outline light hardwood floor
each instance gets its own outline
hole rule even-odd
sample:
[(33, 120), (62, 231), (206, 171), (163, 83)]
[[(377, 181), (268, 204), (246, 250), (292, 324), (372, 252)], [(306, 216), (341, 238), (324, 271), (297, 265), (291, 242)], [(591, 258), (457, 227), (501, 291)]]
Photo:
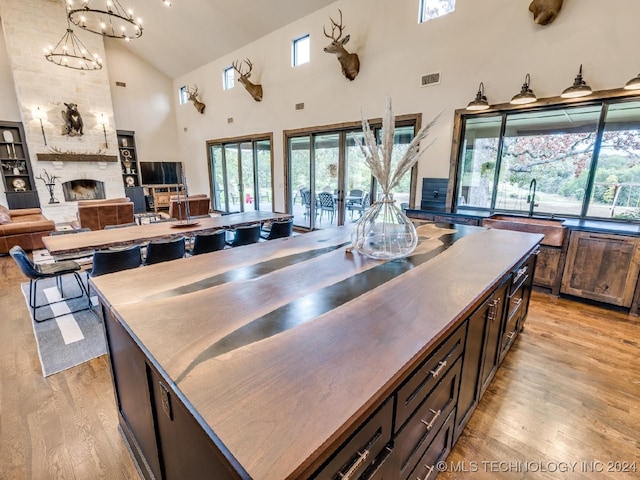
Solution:
[[(509, 352), (464, 432), (444, 465), (448, 471), (439, 475), (437, 479), (638, 479), (640, 472), (618, 472), (625, 464), (612, 462), (634, 462), (640, 470), (640, 322), (637, 317), (534, 292), (526, 328)], [(117, 429), (117, 419), (109, 369), (105, 357), (43, 379), (28, 313), (18, 285), (25, 280), (9, 256), (0, 257), (0, 479), (139, 479), (138, 475)]]

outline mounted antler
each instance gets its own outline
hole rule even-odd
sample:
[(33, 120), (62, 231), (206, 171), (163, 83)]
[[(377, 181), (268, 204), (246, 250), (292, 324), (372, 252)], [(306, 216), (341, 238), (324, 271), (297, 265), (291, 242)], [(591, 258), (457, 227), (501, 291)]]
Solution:
[(196, 86), (192, 89), (188, 87), (185, 87), (185, 90), (188, 96), (189, 101), (191, 101), (198, 112), (201, 114), (204, 112), (206, 105), (197, 99), (198, 93), (198, 87)]
[[(345, 27), (344, 27), (342, 19), (342, 13), (339, 8), (340, 18), (340, 22), (336, 23), (330, 16), (332, 27), (331, 35), (327, 34), (325, 27), (323, 27), (323, 31), (326, 37), (327, 37), (333, 40), (328, 46), (324, 48), (324, 52), (335, 54), (342, 67), (342, 72), (346, 78), (352, 81), (358, 75), (360, 66), (358, 55), (354, 53), (350, 53), (343, 47), (350, 39), (350, 35), (345, 36), (341, 41), (342, 33)], [(336, 29), (338, 30), (337, 35), (336, 34)]]
[(251, 74), (253, 66), (252, 62), (248, 58), (243, 61), (248, 67), (248, 71), (244, 74), (240, 68), (241, 64), (236, 61), (232, 62), (232, 66), (239, 76), (238, 81), (243, 84), (245, 88), (253, 98), (255, 101), (260, 102), (262, 99), (263, 93), (262, 84), (255, 84), (248, 80)]
[(529, 4), (529, 9), (533, 14), (535, 23), (541, 25), (547, 25), (554, 21), (558, 14), (563, 4), (563, 0), (534, 0)]

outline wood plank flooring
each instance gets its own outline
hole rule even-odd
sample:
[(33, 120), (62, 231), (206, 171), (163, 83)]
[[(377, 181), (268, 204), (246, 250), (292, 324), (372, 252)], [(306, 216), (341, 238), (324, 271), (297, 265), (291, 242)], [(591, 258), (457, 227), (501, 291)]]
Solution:
[[(449, 470), (437, 476), (438, 480), (453, 479), (640, 479), (640, 472), (618, 472), (624, 465), (607, 462), (635, 462), (640, 470), (640, 319), (629, 315), (534, 292), (526, 328), (516, 341), (444, 466)], [(106, 356), (47, 378), (42, 377), (34, 336), (19, 284), (25, 280), (10, 257), (3, 256), (0, 261), (0, 479), (139, 479), (138, 474), (118, 430), (114, 398)]]

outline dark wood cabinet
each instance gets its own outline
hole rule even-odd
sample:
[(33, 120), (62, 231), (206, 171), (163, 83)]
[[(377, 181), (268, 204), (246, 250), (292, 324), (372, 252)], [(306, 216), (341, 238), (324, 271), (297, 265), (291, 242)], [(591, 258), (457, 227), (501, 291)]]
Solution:
[[(256, 408), (256, 398), (265, 395), (265, 387), (251, 389), (244, 385), (238, 393), (238, 379), (245, 379), (238, 367), (225, 369), (215, 385), (210, 375), (201, 374), (214, 363), (237, 362), (240, 345), (233, 350), (213, 354), (210, 348), (196, 356), (198, 374), (186, 363), (174, 362), (174, 340), (156, 333), (188, 324), (188, 335), (202, 335), (202, 329), (218, 332), (207, 324), (213, 317), (204, 314), (200, 330), (193, 330), (197, 318), (176, 318), (156, 324), (155, 315), (140, 323), (149, 303), (134, 305), (124, 299), (123, 292), (153, 273), (153, 266), (139, 278), (103, 276), (91, 280), (102, 303), (120, 423), (145, 479), (212, 478), (218, 480), (260, 478), (290, 478), (384, 480), (436, 478), (436, 464), (446, 458), (492, 378), (501, 359), (516, 337), (504, 342), (508, 320), (519, 329), (526, 313), (536, 259), (531, 253), (538, 239), (522, 233), (513, 235), (477, 229), (479, 249), (466, 247), (445, 249), (447, 267), (466, 272), (480, 250), (493, 259), (473, 268), (473, 294), (462, 288), (452, 295), (443, 278), (457, 278), (431, 262), (393, 278), (393, 286), (379, 286), (309, 323), (251, 342), (252, 354), (241, 358), (251, 363), (247, 371), (260, 383), (273, 383), (274, 396)], [(300, 368), (300, 361), (312, 353), (307, 346), (291, 367), (281, 368), (290, 361), (289, 335), (304, 335), (305, 327), (322, 329), (326, 324), (331, 340), (319, 363), (313, 361), (313, 369)], [(371, 308), (365, 322), (352, 322), (359, 335), (344, 335), (345, 322), (363, 309), (358, 299), (386, 309), (390, 304), (411, 306), (391, 324), (385, 312), (377, 319)], [(350, 371), (362, 376), (364, 386), (397, 355), (399, 368), (372, 395), (359, 396)], [(270, 351), (265, 357), (280, 372), (274, 377), (254, 367), (256, 350), (270, 347), (273, 340), (288, 342), (286, 350)], [(300, 444), (337, 416), (336, 408), (344, 408), (341, 423), (316, 436), (311, 449), (300, 449), (292, 437), (292, 423)], [(238, 255), (238, 261), (254, 254), (258, 263), (265, 260), (260, 254), (269, 243), (248, 246), (245, 252), (217, 252), (219, 259), (234, 265), (225, 255)], [(297, 238), (303, 252), (317, 249), (318, 231)], [(314, 401), (295, 402), (296, 408), (282, 409), (282, 403), (311, 388)], [(230, 301), (228, 283), (207, 290), (207, 305), (211, 295)], [(407, 345), (415, 345), (415, 329), (426, 328), (428, 340), (421, 339), (416, 353), (407, 354)], [(156, 289), (160, 297), (176, 290), (172, 273)], [(454, 308), (431, 292), (462, 297)], [(327, 407), (314, 415), (307, 413), (324, 395)], [(190, 266), (194, 276), (198, 267), (210, 271), (210, 262), (204, 259)], [(290, 462), (289, 473), (274, 476), (272, 472), (284, 462)], [(395, 293), (380, 303), (372, 295), (383, 291)], [(243, 404), (236, 414), (228, 413), (235, 405), (220, 405), (226, 402)], [(417, 286), (425, 295), (418, 296), (407, 291), (408, 286)], [(360, 339), (367, 330), (378, 343)], [(267, 451), (275, 441), (279, 448), (270, 458)], [(425, 286), (415, 282), (423, 277), (433, 281)], [(272, 415), (260, 417), (265, 408), (274, 410)], [(399, 263), (374, 266), (395, 269)], [(256, 291), (256, 279), (252, 279), (250, 292)], [(296, 372), (301, 380), (292, 381), (291, 372)], [(224, 420), (227, 430), (215, 425)], [(274, 433), (274, 428), (283, 428), (284, 434)], [(295, 270), (296, 263), (281, 268)], [(171, 297), (181, 304), (182, 295)], [(261, 439), (256, 448), (256, 431)], [(389, 349), (390, 342), (401, 348)], [(346, 346), (339, 350), (340, 338)], [(196, 408), (193, 398), (201, 402)]]
[(39, 199), (31, 167), (23, 126), (18, 122), (0, 122), (0, 168), (7, 200), (7, 204), (10, 209), (35, 208), (40, 207)]
[(566, 264), (562, 280), (561, 292), (567, 294), (625, 307), (631, 307), (640, 269), (640, 238), (628, 236), (576, 231), (572, 231), (570, 237)]

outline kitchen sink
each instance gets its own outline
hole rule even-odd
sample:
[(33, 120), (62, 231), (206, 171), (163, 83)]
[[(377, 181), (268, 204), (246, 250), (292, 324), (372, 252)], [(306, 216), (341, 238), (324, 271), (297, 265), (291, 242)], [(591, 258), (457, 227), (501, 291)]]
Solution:
[(529, 217), (514, 215), (495, 214), (487, 218), (483, 219), (482, 225), (490, 228), (503, 229), (534, 233), (545, 234), (540, 244), (559, 247), (563, 244), (567, 230), (563, 225), (564, 220), (551, 218)]

